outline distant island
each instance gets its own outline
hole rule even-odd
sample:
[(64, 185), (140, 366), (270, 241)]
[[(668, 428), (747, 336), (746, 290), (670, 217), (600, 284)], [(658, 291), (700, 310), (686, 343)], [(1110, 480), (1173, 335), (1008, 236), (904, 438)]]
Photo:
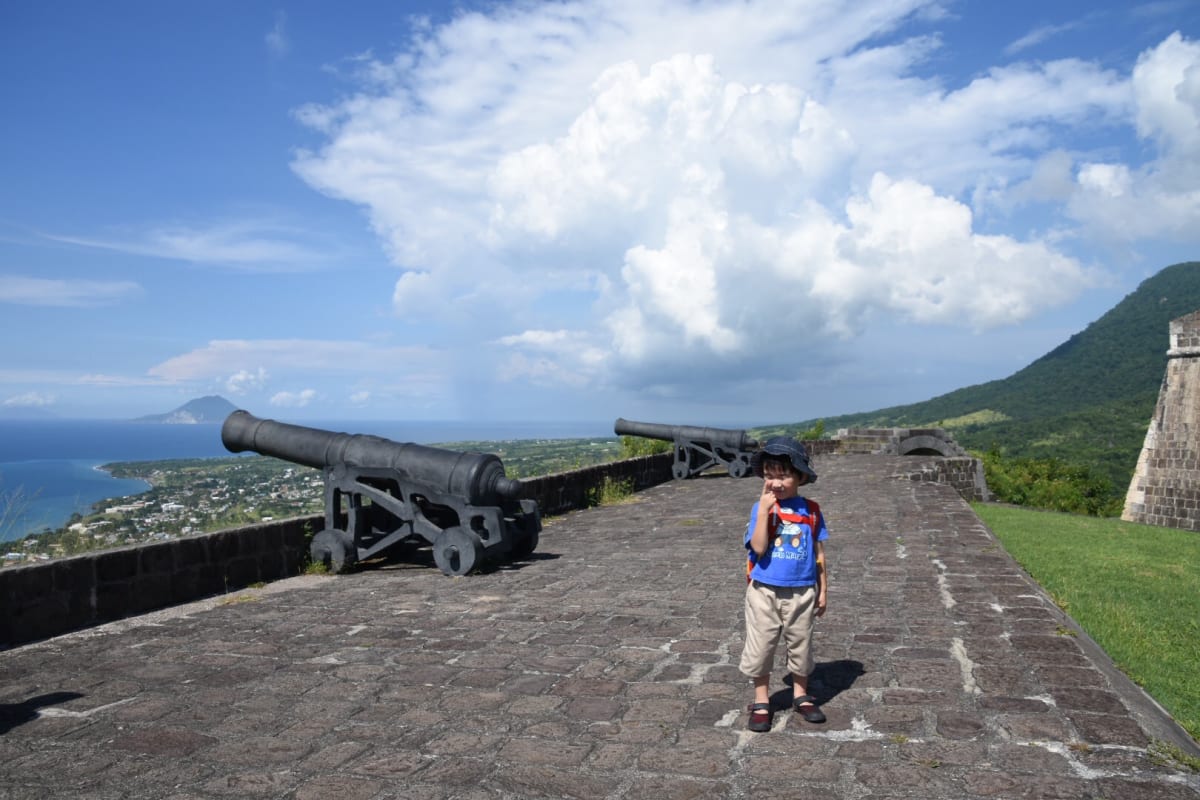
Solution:
[(148, 415), (136, 419), (133, 421), (166, 424), (198, 424), (223, 422), (237, 407), (223, 397), (213, 395), (192, 400), (167, 413)]

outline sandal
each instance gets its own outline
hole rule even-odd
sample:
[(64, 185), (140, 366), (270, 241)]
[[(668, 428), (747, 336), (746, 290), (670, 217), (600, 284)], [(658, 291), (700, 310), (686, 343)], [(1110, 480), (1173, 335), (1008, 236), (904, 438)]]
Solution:
[(826, 716), (815, 704), (815, 698), (809, 695), (802, 695), (794, 699), (794, 710), (802, 716), (806, 722), (817, 724), (822, 723), (826, 721)]
[(772, 726), (773, 712), (769, 703), (754, 703), (748, 706), (750, 716), (747, 725), (747, 729), (753, 732), (766, 732), (770, 731)]

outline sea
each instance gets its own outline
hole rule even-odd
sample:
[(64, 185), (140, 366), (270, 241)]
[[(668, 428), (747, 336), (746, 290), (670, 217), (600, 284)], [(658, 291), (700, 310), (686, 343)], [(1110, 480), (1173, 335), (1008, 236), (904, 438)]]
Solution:
[[(87, 514), (98, 501), (137, 495), (151, 488), (145, 481), (115, 478), (98, 467), (115, 462), (232, 457), (220, 440), (221, 424), (170, 424), (105, 420), (55, 420), (0, 420), (0, 542), (20, 540), (30, 533), (59, 529), (76, 513)], [(569, 422), (371, 421), (298, 422), (307, 427), (339, 432), (372, 434), (400, 442), (439, 444), (468, 441), (496, 441), (544, 439), (599, 438), (613, 436), (612, 422), (584, 421)]]

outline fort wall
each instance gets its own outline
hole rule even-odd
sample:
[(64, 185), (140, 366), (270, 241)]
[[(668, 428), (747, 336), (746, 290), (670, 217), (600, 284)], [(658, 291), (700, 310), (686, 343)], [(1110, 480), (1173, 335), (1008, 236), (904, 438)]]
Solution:
[(1170, 322), (1168, 360), (1156, 407), (1127, 494), (1122, 520), (1200, 532), (1200, 309)]

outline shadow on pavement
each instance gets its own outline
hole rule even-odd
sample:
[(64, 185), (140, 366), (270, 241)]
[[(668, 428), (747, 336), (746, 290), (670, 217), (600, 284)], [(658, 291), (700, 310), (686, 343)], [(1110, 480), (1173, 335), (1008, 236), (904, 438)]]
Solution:
[(38, 718), (38, 709), (67, 702), (85, 696), (76, 692), (55, 692), (37, 696), (20, 703), (7, 704), (0, 704), (0, 736), (17, 727)]

